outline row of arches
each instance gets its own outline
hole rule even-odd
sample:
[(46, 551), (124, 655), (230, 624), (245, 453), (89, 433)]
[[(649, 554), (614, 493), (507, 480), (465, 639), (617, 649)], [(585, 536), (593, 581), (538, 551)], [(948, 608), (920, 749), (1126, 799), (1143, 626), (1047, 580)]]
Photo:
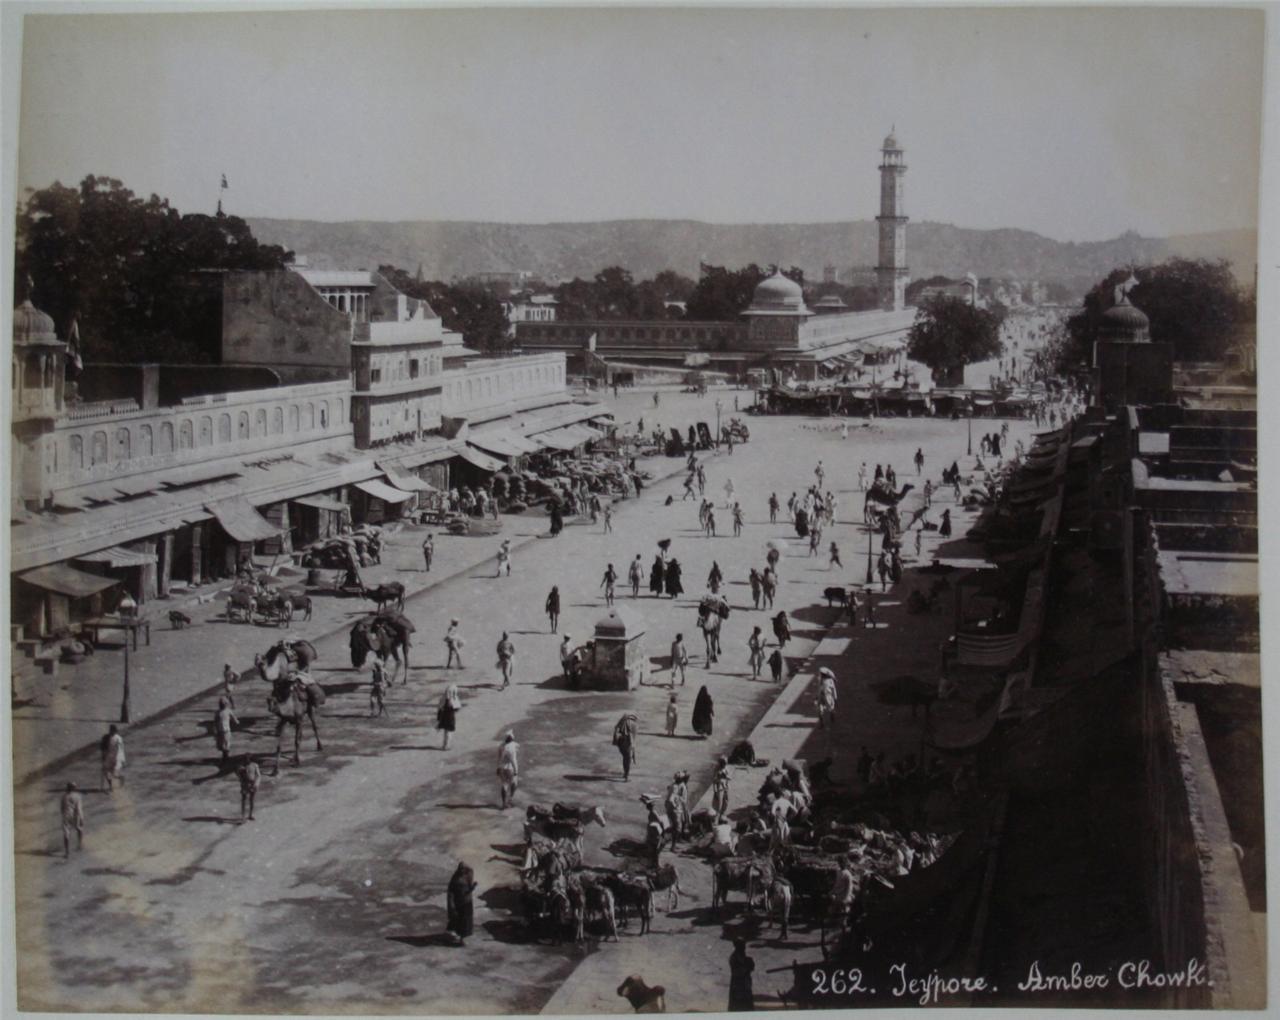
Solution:
[(345, 401), (341, 398), (322, 400), (241, 410), (235, 413), (207, 414), (154, 424), (144, 423), (73, 433), (68, 440), (69, 469), (73, 470), (89, 468), (108, 463), (121, 463), (132, 459), (166, 455), (175, 452), (320, 429), (325, 430), (344, 420)]
[(478, 402), (516, 393), (531, 391), (548, 386), (563, 385), (563, 369), (555, 364), (500, 370), (464, 380), (457, 380), (448, 384), (448, 393), (453, 400), (465, 402), (468, 407)]

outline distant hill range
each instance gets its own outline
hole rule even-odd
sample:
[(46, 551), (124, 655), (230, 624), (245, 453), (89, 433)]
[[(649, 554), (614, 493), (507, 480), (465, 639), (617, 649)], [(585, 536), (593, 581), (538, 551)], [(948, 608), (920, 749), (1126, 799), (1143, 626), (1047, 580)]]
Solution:
[[(527, 271), (547, 281), (591, 276), (604, 267), (620, 264), (639, 280), (669, 268), (696, 279), (700, 261), (734, 268), (754, 262), (801, 266), (809, 280), (820, 282), (825, 265), (834, 265), (842, 273), (854, 266), (874, 266), (877, 250), (877, 224), (869, 220), (827, 223), (721, 225), (685, 220), (629, 220), (570, 223), (520, 224), (461, 221), (367, 221), (329, 222), (261, 218), (248, 220), (255, 235), (262, 242), (279, 244), (307, 257), (315, 268), (374, 268), (381, 264), (393, 264), (413, 274), (421, 263), (426, 279), (448, 280), (479, 273)], [(1130, 232), (1111, 240), (1085, 243), (1062, 242), (1019, 229), (978, 230), (925, 221), (907, 225), (907, 249), (912, 278), (974, 275), (1058, 282), (1081, 294), (1118, 265), (1155, 263), (1173, 255), (1230, 260), (1242, 282), (1252, 283), (1256, 258), (1256, 232), (1241, 229), (1152, 239)]]

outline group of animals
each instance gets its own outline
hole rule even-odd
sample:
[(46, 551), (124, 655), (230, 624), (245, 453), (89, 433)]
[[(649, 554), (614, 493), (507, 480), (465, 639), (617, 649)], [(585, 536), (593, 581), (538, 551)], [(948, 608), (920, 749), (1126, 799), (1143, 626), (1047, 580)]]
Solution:
[(534, 804), (527, 809), (525, 821), (526, 852), (521, 874), (521, 894), (526, 922), (536, 937), (549, 937), (558, 943), (570, 930), (576, 942), (584, 941), (588, 921), (598, 921), (605, 935), (617, 941), (619, 924), (625, 925), (633, 914), (640, 920), (639, 935), (648, 933), (653, 915), (655, 893), (667, 892), (667, 911), (677, 909), (680, 893), (679, 876), (673, 864), (665, 864), (655, 870), (627, 871), (585, 866), (582, 862), (582, 843), (585, 827), (590, 824), (607, 825), (601, 807), (579, 807), (556, 803), (550, 809)]

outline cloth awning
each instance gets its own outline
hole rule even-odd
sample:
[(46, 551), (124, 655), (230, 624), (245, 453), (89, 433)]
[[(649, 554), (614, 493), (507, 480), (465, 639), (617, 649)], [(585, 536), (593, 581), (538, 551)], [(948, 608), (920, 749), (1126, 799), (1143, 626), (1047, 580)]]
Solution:
[(473, 466), (485, 471), (494, 472), (500, 471), (506, 466), (502, 461), (468, 445), (457, 450), (457, 455)]
[(578, 430), (590, 440), (597, 440), (605, 437), (605, 433), (587, 424), (579, 423), (573, 427)]
[(274, 538), (283, 530), (267, 521), (244, 497), (233, 497), (206, 504), (206, 509), (211, 512), (230, 537), (238, 542), (250, 542)]
[(118, 580), (81, 571), (64, 563), (59, 563), (40, 567), (19, 575), (22, 580), (46, 590), (76, 598), (87, 597), (120, 583)]
[(323, 496), (305, 496), (292, 499), (294, 503), (316, 509), (339, 513), (346, 513), (350, 511), (350, 507), (338, 500)]
[(572, 434), (572, 430), (568, 428), (562, 428), (539, 434), (537, 439), (553, 449), (561, 451), (571, 451), (584, 440), (580, 438), (575, 438)]
[(155, 553), (133, 550), (117, 546), (75, 557), (81, 561), (106, 563), (115, 568), (141, 566), (157, 562), (157, 557)]
[(391, 486), (377, 479), (372, 479), (355, 483), (356, 487), (367, 494), (388, 503), (398, 504), (413, 498), (413, 494)]
[(510, 434), (499, 431), (485, 433), (469, 433), (467, 437), (468, 443), (489, 454), (505, 457), (517, 457), (523, 455), (527, 451), (517, 446)]
[(377, 462), (377, 466), (385, 473), (390, 481), (396, 488), (408, 492), (438, 491), (434, 486), (401, 467), (393, 464)]

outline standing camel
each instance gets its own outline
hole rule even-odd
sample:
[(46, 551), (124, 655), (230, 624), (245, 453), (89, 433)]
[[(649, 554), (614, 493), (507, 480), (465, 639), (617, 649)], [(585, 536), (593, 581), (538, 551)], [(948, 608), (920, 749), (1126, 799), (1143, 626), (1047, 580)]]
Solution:
[(300, 747), (303, 719), (309, 718), (315, 735), (317, 752), (323, 750), (316, 721), (316, 709), (324, 703), (324, 694), (319, 685), (296, 673), (273, 681), (272, 693), (267, 703), (268, 712), (277, 717), (275, 733), (277, 743), (272, 775), (278, 774), (283, 732), (286, 726), (292, 725), (294, 732), (294, 765), (300, 765)]
[(416, 630), (412, 622), (400, 614), (380, 613), (360, 620), (352, 627), (349, 640), (352, 666), (358, 669), (362, 667), (370, 653), (393, 660), (392, 681), (403, 664), (402, 684), (407, 684), (409, 664), (410, 635)]

